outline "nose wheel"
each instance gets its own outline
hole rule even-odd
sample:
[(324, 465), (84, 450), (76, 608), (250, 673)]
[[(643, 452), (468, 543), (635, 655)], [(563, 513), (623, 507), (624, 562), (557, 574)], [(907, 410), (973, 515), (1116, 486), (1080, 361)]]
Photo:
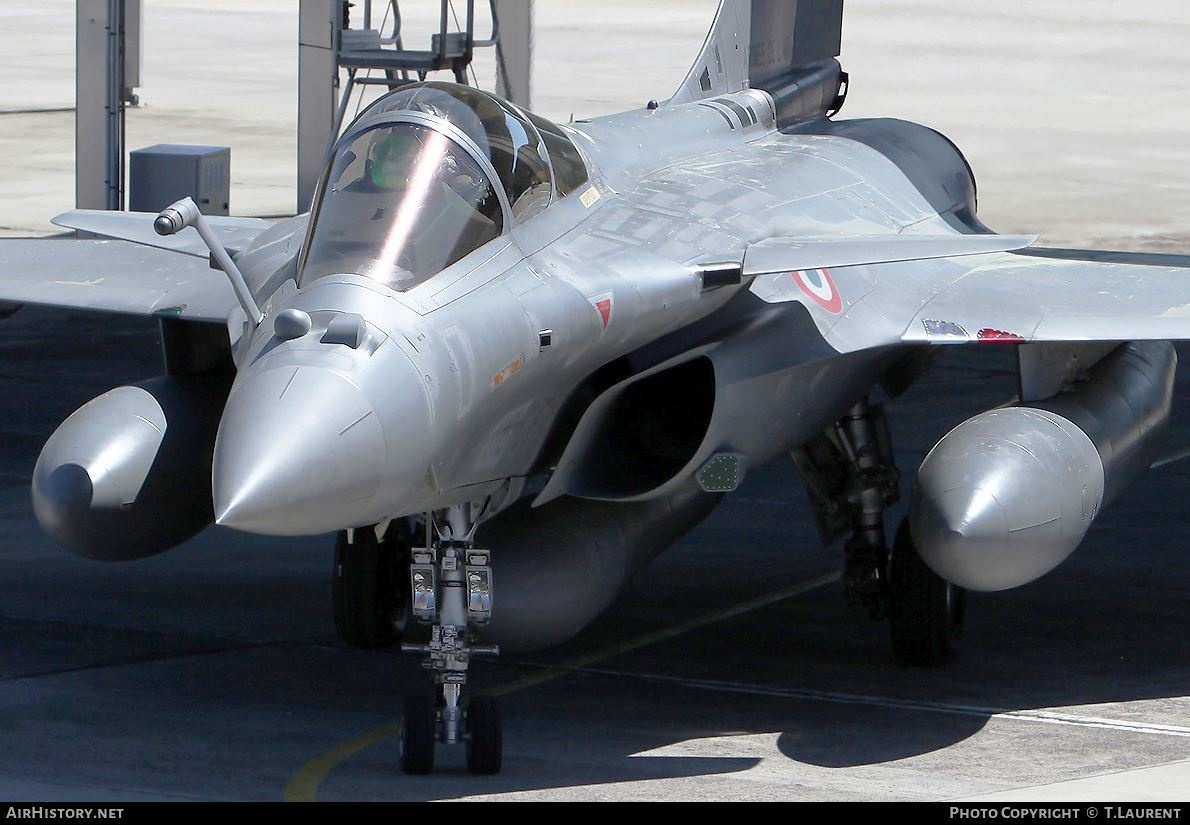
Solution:
[[(436, 746), (441, 737), (442, 719), (430, 696), (419, 694), (405, 696), (400, 722), (399, 749), (401, 771), (410, 775), (425, 775), (432, 772)], [(468, 770), (478, 775), (491, 775), (499, 773), (502, 763), (502, 723), (494, 697), (480, 695), (472, 699), (465, 711), (465, 733), (464, 737)]]
[(474, 529), (460, 530), (457, 513), (451, 511), (445, 536), (462, 535), (461, 541), (441, 536), (426, 547), (412, 547), (409, 571), (411, 613), (418, 622), (430, 626), (430, 641), (425, 644), (404, 643), (401, 650), (425, 655), (423, 666), (430, 671), (435, 685), (436, 702), (422, 695), (407, 696), (401, 720), (400, 753), (401, 769), (408, 774), (425, 774), (432, 770), (436, 744), (465, 745), (469, 770), (480, 775), (498, 773), (502, 760), (502, 725), (494, 698), (476, 695), (466, 706), (461, 700), (471, 658), (477, 655), (499, 655), (497, 646), (476, 644), (477, 632), (490, 621), (492, 608), (492, 576), (490, 551), (471, 546)]
[(403, 772), (412, 775), (422, 775), (430, 773), (433, 768), (437, 724), (435, 707), (430, 697), (422, 695), (410, 695), (405, 698), (401, 719), (399, 741), (400, 764)]

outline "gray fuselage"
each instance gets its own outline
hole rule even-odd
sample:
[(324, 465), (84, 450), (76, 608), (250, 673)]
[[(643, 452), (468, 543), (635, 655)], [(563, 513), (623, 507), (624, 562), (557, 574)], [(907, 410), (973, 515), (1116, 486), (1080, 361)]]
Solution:
[[(324, 532), (488, 497), (497, 508), (515, 501), (529, 476), (550, 474), (556, 460), (546, 446), (561, 426), (559, 415), (585, 381), (607, 365), (680, 337), (689, 352), (727, 351), (763, 322), (801, 331), (733, 353), (735, 380), (717, 389), (716, 407), (736, 407), (690, 465), (719, 450), (743, 451), (753, 464), (779, 454), (820, 432), (869, 388), (898, 354), (878, 348), (827, 361), (831, 327), (863, 297), (855, 294), (813, 297), (790, 273), (704, 290), (698, 265), (740, 258), (748, 244), (769, 236), (866, 235), (955, 231), (891, 160), (858, 140), (828, 135), (779, 133), (767, 94), (752, 89), (712, 101), (637, 111), (573, 125), (569, 132), (588, 160), (590, 182), (428, 279), (402, 293), (353, 274), (324, 276), (297, 290), (290, 265), (304, 221), (266, 233), (241, 259), (257, 292), (281, 284), (261, 303), (267, 320), (236, 345), (238, 375), (221, 422), (212, 474), (218, 523), (255, 532), (283, 535)], [(272, 319), (292, 307), (312, 318), (310, 333), (283, 341), (274, 334)], [(326, 331), (337, 316), (363, 326), (348, 345)], [(690, 488), (675, 482), (657, 493)]]

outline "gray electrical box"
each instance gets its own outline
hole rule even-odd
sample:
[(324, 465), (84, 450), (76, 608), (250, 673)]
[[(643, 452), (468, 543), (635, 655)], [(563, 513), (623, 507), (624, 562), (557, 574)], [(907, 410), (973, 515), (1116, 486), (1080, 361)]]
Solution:
[(170, 144), (159, 144), (130, 152), (129, 176), (129, 207), (131, 211), (158, 212), (183, 197), (192, 197), (204, 215), (229, 215), (230, 165), (230, 147)]

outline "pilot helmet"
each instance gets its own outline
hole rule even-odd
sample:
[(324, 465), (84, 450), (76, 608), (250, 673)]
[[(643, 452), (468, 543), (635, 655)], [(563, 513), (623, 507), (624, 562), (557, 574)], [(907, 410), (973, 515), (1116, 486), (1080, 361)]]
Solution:
[(414, 165), (414, 161), (421, 149), (421, 143), (413, 131), (406, 129), (382, 129), (373, 140), (368, 151), (367, 172), (373, 185), (385, 189), (403, 188)]

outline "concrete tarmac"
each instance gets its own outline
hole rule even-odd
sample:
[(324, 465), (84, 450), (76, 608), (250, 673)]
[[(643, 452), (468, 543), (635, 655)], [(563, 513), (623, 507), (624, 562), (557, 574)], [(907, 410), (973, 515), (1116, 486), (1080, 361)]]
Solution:
[[(1185, 631), (1190, 559), (1182, 550), (1188, 466), (1176, 463), (1151, 472), (1102, 516), (1079, 552), (1053, 574), (1015, 591), (971, 596), (962, 657), (946, 669), (908, 669), (893, 661), (885, 627), (843, 603), (834, 580), (841, 554), (818, 546), (799, 479), (785, 461), (760, 469), (703, 524), (638, 576), (611, 611), (560, 650), (477, 664), (474, 685), (501, 695), (506, 739), (504, 772), (494, 778), (468, 775), (462, 753), (441, 748), (435, 775), (417, 779), (398, 774), (394, 725), (401, 692), (425, 686), (416, 657), (348, 651), (336, 641), (330, 616), (331, 538), (265, 539), (213, 528), (173, 552), (140, 562), (108, 565), (80, 560), (52, 546), (31, 517), (27, 482), (41, 444), (67, 414), (106, 389), (160, 373), (155, 324), (147, 320), (28, 308), (0, 325), (0, 616), (0, 800), (282, 799), (885, 800), (1183, 800), (1190, 796), (1190, 645)], [(940, 126), (968, 151), (982, 184), (982, 216), (1001, 231), (1039, 230), (1052, 242), (1185, 251), (1181, 217), (1190, 213), (1185, 134), (1190, 125), (1183, 10), (1164, 0), (1141, 12), (1099, 2), (1024, 14), (938, 0), (851, 0), (844, 59), (856, 86), (846, 114), (897, 114)], [(660, 4), (649, 20), (632, 3), (599, 4), (602, 13), (568, 2), (571, 41), (541, 39), (539, 58), (562, 42), (616, 56), (587, 74), (578, 59), (539, 68), (538, 94), (547, 105), (546, 76), (592, 96), (578, 115), (667, 95), (698, 45), (714, 4), (683, 6), (678, 25), (663, 25), (677, 3)], [(1010, 349), (947, 350), (926, 379), (888, 407), (905, 482), (931, 445), (961, 419), (1006, 400), (1014, 392)], [(45, 232), (44, 215), (71, 206), (54, 163), (70, 161), (69, 113), (0, 115), (0, 225)], [(244, 76), (219, 96), (194, 87), (158, 123), (186, 125), (186, 134), (138, 141), (231, 142), (241, 159), (288, 139), (271, 116), (288, 105), (266, 95), (243, 102)], [(253, 172), (237, 161), (233, 207), (262, 215), (289, 210), (291, 161), (281, 152)], [(241, 58), (280, 77), (278, 53), (291, 4), (256, 2), (201, 6), (241, 8), (254, 19), (261, 51)], [(35, 91), (13, 82), (14, 51), (0, 48), (0, 97), (8, 108), (71, 103), (54, 81)], [(190, 16), (172, 28), (225, 50), (224, 17), (198, 14), (198, 3), (164, 2), (149, 11)], [(17, 49), (40, 42), (48, 74), (63, 31), (48, 25), (22, 40), (0, 8), (0, 39)], [(1182, 380), (1172, 444), (1190, 444), (1190, 385)], [(675, 69), (673, 78), (616, 80), (615, 73), (655, 62)], [(606, 80), (623, 88), (602, 102), (590, 92)], [(147, 124), (166, 102), (133, 112)], [(57, 21), (68, 2), (39, 4)], [(542, 1), (540, 22), (564, 17)], [(167, 101), (169, 89), (156, 85), (151, 100)], [(211, 97), (227, 118), (211, 117)]]

